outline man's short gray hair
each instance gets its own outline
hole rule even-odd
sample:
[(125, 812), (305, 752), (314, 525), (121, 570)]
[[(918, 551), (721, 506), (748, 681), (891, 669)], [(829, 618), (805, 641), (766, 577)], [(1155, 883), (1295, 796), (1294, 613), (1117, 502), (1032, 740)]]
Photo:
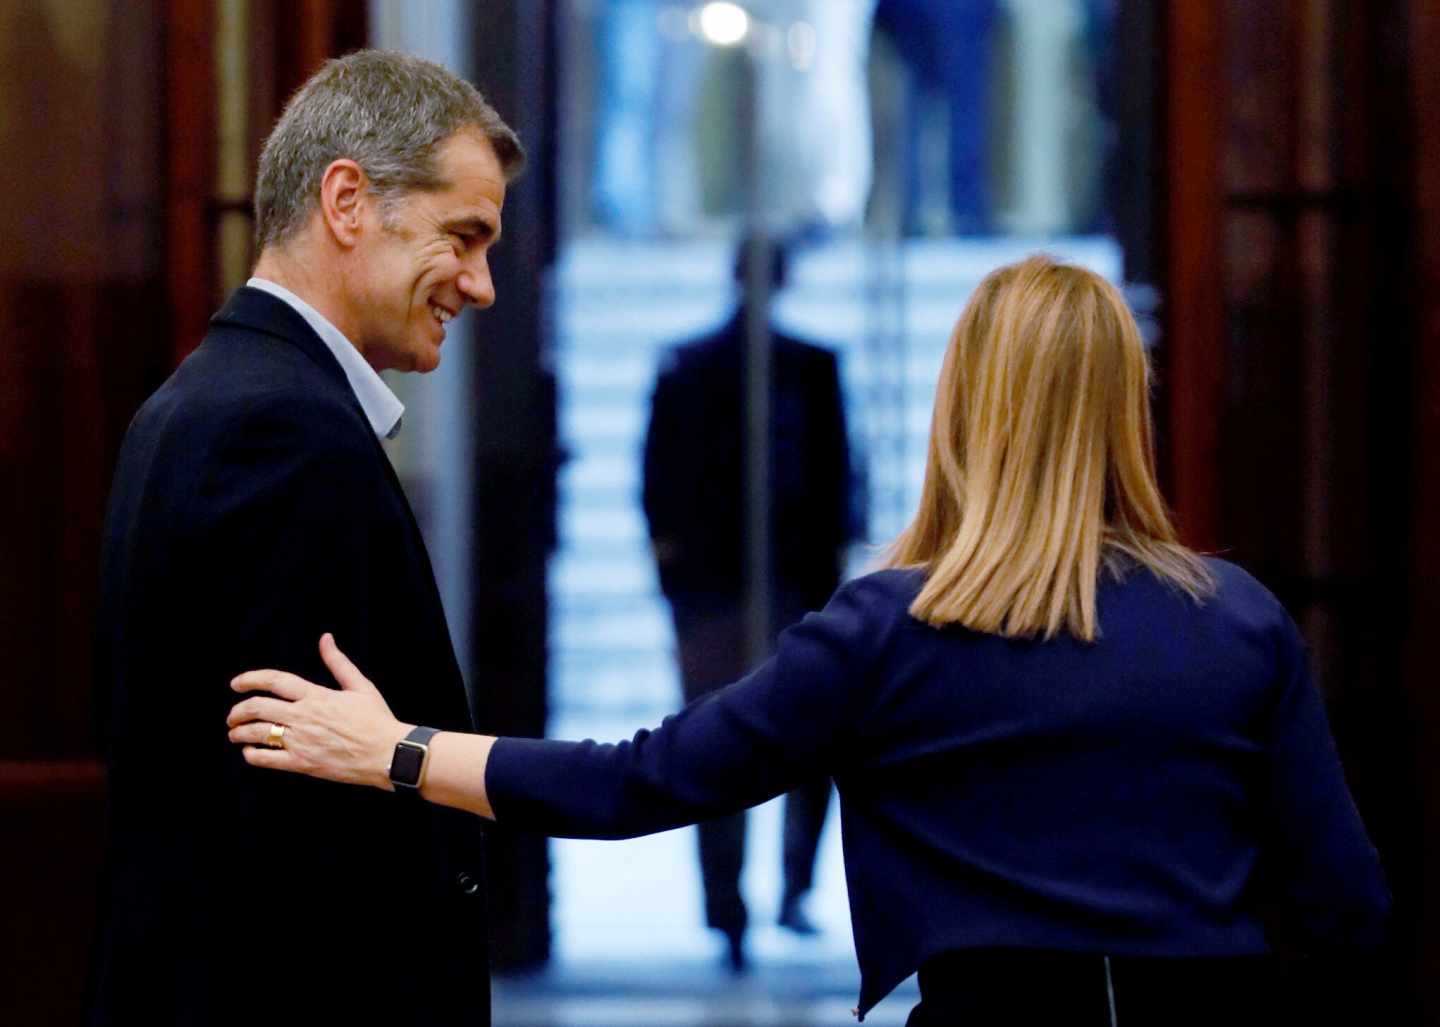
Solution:
[(323, 171), (336, 159), (351, 158), (364, 170), (372, 189), (385, 205), (410, 192), (444, 187), (435, 158), (438, 147), (461, 129), (472, 129), (490, 141), (508, 182), (520, 172), (526, 158), (518, 138), (475, 87), (434, 62), (394, 51), (361, 50), (328, 62), (294, 94), (264, 145), (259, 162), (255, 195), (257, 253), (289, 239), (305, 222), (318, 204)]

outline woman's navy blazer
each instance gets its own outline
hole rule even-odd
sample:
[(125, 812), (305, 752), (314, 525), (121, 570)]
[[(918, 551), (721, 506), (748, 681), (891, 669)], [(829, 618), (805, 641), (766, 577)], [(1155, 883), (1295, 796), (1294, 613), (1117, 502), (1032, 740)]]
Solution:
[(824, 770), (834, 776), (841, 799), (844, 854), (861, 982), (861, 1016), (928, 958), (946, 950), (1001, 946), (1161, 956), (1238, 955), (1270, 951), (1260, 911), (1282, 909), (1297, 935), (1316, 947), (1379, 942), (1390, 901), (1377, 857), (1350, 797), (1301, 637), (1275, 597), (1237, 566), (1210, 559), (1219, 591), (1199, 605), (1140, 568), (1099, 585), (1099, 640), (1026, 641), (924, 625), (906, 612), (923, 580), (917, 571), (887, 570), (848, 583), (825, 607), (782, 635), (775, 656), (751, 674), (621, 744), (501, 739), (488, 758), (487, 787), (498, 822), (561, 836), (615, 838), (665, 830), (764, 802)]

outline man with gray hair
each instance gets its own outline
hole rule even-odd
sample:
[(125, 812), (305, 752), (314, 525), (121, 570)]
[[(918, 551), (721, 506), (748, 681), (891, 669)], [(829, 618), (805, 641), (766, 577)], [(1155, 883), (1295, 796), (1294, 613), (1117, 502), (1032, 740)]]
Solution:
[[(316, 641), (329, 631), (375, 675), (397, 684), (385, 698), (403, 721), (451, 730), (474, 730), (424, 544), (380, 441), (398, 432), (403, 409), (377, 372), (434, 370), (450, 320), (465, 306), (494, 302), (487, 252), (499, 238), (506, 186), (524, 163), (520, 141), (474, 88), (437, 65), (398, 53), (362, 51), (328, 63), (295, 94), (264, 146), (255, 191), (258, 260), (253, 276), (216, 315), (203, 342), (136, 414), (120, 454), (106, 522), (98, 640), (100, 720), (109, 766), (109, 841), (91, 1006), (93, 1024), (226, 1024), (263, 1020), (325, 1024), (487, 1024), (490, 1016), (479, 820), (418, 800), (427, 739), (411, 738), (388, 768), (396, 792), (343, 795), (307, 780), (253, 770), (225, 737), (232, 676), (253, 665), (284, 667), (324, 679)], [(275, 728), (267, 744), (284, 747), (284, 730)]]

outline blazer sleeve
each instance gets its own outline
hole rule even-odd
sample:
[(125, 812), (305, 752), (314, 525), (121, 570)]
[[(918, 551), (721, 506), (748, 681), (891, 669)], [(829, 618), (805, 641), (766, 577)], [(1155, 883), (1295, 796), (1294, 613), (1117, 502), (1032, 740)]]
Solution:
[[(240, 697), (228, 687), (230, 678), (244, 669), (280, 668), (329, 685), (333, 681), (316, 652), (320, 634), (331, 630), (348, 654), (365, 665), (375, 666), (372, 653), (386, 598), (376, 592), (378, 486), (385, 482), (365, 439), (315, 406), (310, 408), (291, 402), (265, 403), (235, 419), (207, 461), (191, 554), (195, 574), (205, 577), (205, 607), (192, 612), (182, 659), (192, 686), (203, 690), (209, 721), (203, 759), (219, 761), (196, 779), (208, 782), (212, 792), (202, 797), (225, 834), (225, 857), (254, 884), (281, 870), (275, 858), (283, 856), (292, 875), (306, 864), (331, 875), (345, 873), (334, 858), (364, 839), (363, 799), (326, 794), (304, 781), (250, 767), (225, 736), (224, 716)], [(334, 896), (343, 890), (329, 887), (315, 894)]]
[(1269, 829), (1267, 862), (1279, 888), (1284, 927), (1299, 934), (1294, 940), (1309, 951), (1322, 951), (1340, 946), (1374, 946), (1384, 942), (1391, 901), (1381, 865), (1348, 789), (1320, 694), (1310, 675), (1306, 647), (1294, 624), (1285, 616), (1281, 646), (1282, 689), (1272, 715), (1267, 761), (1268, 807), (1264, 812)]
[(840, 589), (821, 613), (813, 613), (781, 635), (774, 656), (747, 677), (692, 703), (653, 730), (642, 730), (618, 744), (502, 738), (491, 749), (485, 785), (499, 824), (562, 837), (625, 838), (671, 829), (757, 805), (817, 776), (838, 772), (847, 757), (865, 701), (878, 628), (877, 602), (852, 584)]

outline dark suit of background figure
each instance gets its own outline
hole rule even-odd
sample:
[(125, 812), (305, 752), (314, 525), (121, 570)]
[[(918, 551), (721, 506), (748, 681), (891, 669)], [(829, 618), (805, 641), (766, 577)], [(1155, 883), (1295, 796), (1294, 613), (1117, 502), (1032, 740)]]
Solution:
[[(251, 667), (284, 667), (329, 682), (315, 647), (327, 630), (381, 681), (394, 682), (386, 700), (401, 719), (456, 730), (472, 730), (466, 698), (423, 541), (390, 464), (333, 355), (292, 307), (262, 292), (242, 287), (212, 322), (207, 338), (134, 418), (121, 451), (106, 523), (99, 640), (103, 730), (109, 759), (110, 839), (96, 970), (94, 1024), (359, 1023), (488, 1023), (487, 921), (482, 902), (481, 840), (477, 818), (373, 789), (337, 789), (320, 781), (250, 768), (225, 733), (232, 675)], [(270, 967), (264, 992), (247, 989), (251, 967)]]
[[(659, 372), (645, 444), (643, 501), (656, 553), (661, 586), (673, 612), (685, 700), (692, 701), (740, 677), (747, 670), (746, 619), (745, 468), (743, 378), (745, 338), (743, 313), (738, 313), (718, 331), (674, 348)], [(772, 337), (771, 467), (772, 637), (809, 611), (822, 608), (840, 581), (842, 548), (859, 534), (836, 356), (826, 349), (776, 332)], [(699, 825), (700, 849), (708, 923), (735, 938), (747, 924), (739, 889), (745, 834), (743, 812)], [(798, 897), (810, 889), (817, 845), (829, 800), (830, 780), (822, 777), (788, 794), (785, 807), (784, 874), (786, 897)]]
[(878, 0), (874, 16), (875, 27), (889, 36), (911, 72), (912, 83), (905, 119), (903, 228), (908, 234), (920, 231), (917, 203), (922, 194), (922, 97), (930, 96), (944, 103), (948, 130), (948, 197), (954, 234), (978, 234), (993, 228), (993, 199), (988, 181), (987, 154), (995, 37), (1002, 13), (996, 0)]

